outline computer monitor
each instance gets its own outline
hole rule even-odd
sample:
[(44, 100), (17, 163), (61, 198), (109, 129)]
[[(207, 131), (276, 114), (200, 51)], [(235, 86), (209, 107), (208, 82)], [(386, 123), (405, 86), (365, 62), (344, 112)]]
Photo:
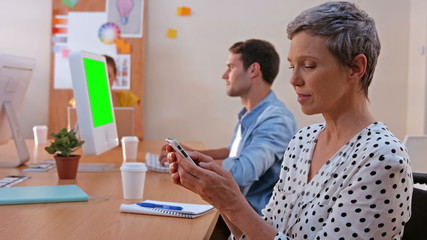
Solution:
[(76, 106), (78, 122), (78, 132), (81, 139), (85, 141), (82, 147), (84, 155), (98, 155), (115, 147), (119, 144), (112, 99), (110, 89), (106, 61), (105, 56), (84, 51), (74, 51), (69, 54), (69, 59), (72, 81), (74, 96), (76, 102)]
[[(134, 119), (135, 111), (134, 107), (114, 107), (114, 113), (117, 130), (118, 138), (120, 139), (124, 136), (133, 136), (135, 135), (134, 124)], [(70, 129), (74, 128), (75, 125), (76, 127), (77, 119), (77, 115), (76, 108), (74, 107), (68, 107), (67, 110), (67, 128)], [(121, 143), (119, 140), (119, 144)]]
[(5, 144), (11, 139), (13, 139), (16, 147), (16, 153), (9, 148), (7, 149), (1, 149), (0, 158), (0, 167), (16, 167), (28, 161), (30, 157), (27, 147), (24, 140), (17, 116), (20, 112), (22, 103), (30, 81), (32, 76), (36, 61), (33, 59), (25, 57), (16, 56), (0, 53), (0, 144)]

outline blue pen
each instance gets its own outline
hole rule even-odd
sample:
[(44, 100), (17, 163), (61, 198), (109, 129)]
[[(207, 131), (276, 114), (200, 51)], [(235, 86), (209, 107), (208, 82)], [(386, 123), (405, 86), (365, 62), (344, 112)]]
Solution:
[(181, 210), (184, 208), (177, 206), (165, 205), (161, 204), (157, 204), (145, 202), (141, 202), (136, 204), (142, 207), (153, 208), (155, 208), (171, 210)]

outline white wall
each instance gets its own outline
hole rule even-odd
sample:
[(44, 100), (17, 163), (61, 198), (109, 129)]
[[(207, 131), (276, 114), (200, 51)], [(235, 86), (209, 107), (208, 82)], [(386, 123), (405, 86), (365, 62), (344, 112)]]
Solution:
[(0, 52), (20, 56), (24, 56), (36, 59), (36, 67), (25, 98), (22, 107), (22, 112), (18, 117), (24, 134), (27, 138), (32, 136), (32, 126), (39, 124), (47, 124), (48, 120), (49, 82), (50, 64), (50, 39), (52, 7), (52, 0), (21, 0), (11, 1), (1, 0), (0, 5)]
[[(184, 140), (202, 140), (209, 146), (215, 147), (228, 144), (237, 118), (236, 113), (242, 108), (239, 99), (226, 97), (224, 82), (221, 78), (228, 54), (227, 48), (236, 41), (252, 38), (261, 38), (272, 42), (278, 50), (282, 60), (280, 72), (272, 88), (294, 113), (301, 127), (321, 120), (320, 116), (306, 116), (302, 114), (294, 93), (288, 81), (289, 71), (286, 59), (289, 45), (285, 32), (287, 23), (301, 11), (325, 1), (313, 0), (270, 0), (266, 1), (252, 0), (222, 0), (212, 1), (190, 0), (181, 1), (157, 0), (149, 2), (148, 11), (148, 26), (145, 79), (145, 103), (144, 122), (146, 139), (161, 139), (167, 136), (172, 136)], [(371, 108), (377, 119), (386, 123), (399, 138), (405, 136), (406, 118), (406, 103), (409, 20), (409, 2), (397, 0), (355, 1), (375, 19), (382, 44), (382, 50), (373, 84), (370, 90)], [(190, 6), (193, 11), (191, 17), (177, 17), (174, 10), (180, 6)], [(178, 29), (178, 37), (174, 40), (165, 37), (166, 30), (171, 27)]]
[(382, 48), (373, 82), (370, 90), (371, 108), (374, 115), (377, 119), (386, 123), (396, 136), (402, 140), (406, 133), (407, 94), (408, 64), (409, 19), (410, 5), (410, 1), (404, 1), (394, 0), (392, 1), (360, 1), (360, 6), (366, 10), (376, 21)]
[(407, 117), (407, 134), (416, 135), (426, 133), (427, 116), (426, 107), (427, 98), (426, 97), (427, 86), (426, 81), (427, 80), (426, 69), (427, 63), (426, 58), (427, 30), (427, 2), (424, 0), (411, 0), (410, 17), (410, 22), (409, 49), (408, 54), (409, 58), (408, 65), (408, 94)]
[[(227, 48), (234, 42), (251, 38), (261, 38), (272, 42), (276, 47), (282, 59), (281, 70), (273, 88), (277, 94), (295, 114), (301, 127), (321, 120), (320, 116), (306, 116), (301, 113), (299, 105), (295, 100), (295, 95), (288, 81), (289, 72), (286, 60), (289, 42), (285, 35), (286, 24), (301, 11), (325, 1), (317, 0), (265, 0), (219, 0), (215, 1), (199, 0), (148, 0), (148, 12), (146, 44), (144, 88), (144, 116), (145, 140), (159, 140), (171, 135), (181, 140), (201, 140), (211, 147), (217, 147), (228, 144), (237, 118), (236, 114), (241, 108), (240, 99), (226, 97), (224, 82), (221, 78), (228, 54)], [(358, 4), (376, 19), (378, 29), (382, 45), (382, 50), (373, 84), (370, 90), (371, 108), (376, 117), (387, 124), (400, 139), (406, 134), (407, 90), (410, 5), (408, 1), (394, 0), (358, 0)], [(51, 0), (18, 0), (0, 2), (0, 51), (12, 54), (34, 57), (38, 60), (37, 67), (24, 104), (21, 119), (25, 134), (30, 138), (32, 125), (47, 123), (48, 108), (51, 7)], [(187, 6), (192, 8), (192, 17), (176, 17), (176, 7)], [(178, 29), (178, 38), (172, 39), (164, 37), (168, 28)]]

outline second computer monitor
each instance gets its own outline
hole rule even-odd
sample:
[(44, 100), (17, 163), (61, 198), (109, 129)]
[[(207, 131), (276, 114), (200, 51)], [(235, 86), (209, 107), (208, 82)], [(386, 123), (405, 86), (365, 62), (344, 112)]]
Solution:
[(73, 89), (76, 105), (78, 121), (78, 127), (80, 138), (86, 142), (83, 145), (83, 151), (85, 155), (97, 155), (116, 147), (119, 143), (113, 108), (113, 104), (110, 90), (107, 67), (105, 57), (101, 55), (82, 51), (70, 52), (69, 58)]
[(28, 161), (30, 157), (19, 122), (18, 118), (24, 98), (32, 76), (35, 65), (35, 59), (5, 54), (0, 53), (0, 145), (7, 143), (11, 139), (15, 141), (16, 152), (10, 149), (0, 149), (0, 167), (16, 167)]

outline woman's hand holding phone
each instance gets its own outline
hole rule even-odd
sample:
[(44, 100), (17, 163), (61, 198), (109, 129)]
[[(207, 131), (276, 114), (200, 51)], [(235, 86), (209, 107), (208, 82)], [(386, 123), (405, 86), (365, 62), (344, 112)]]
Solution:
[(191, 158), (187, 152), (185, 150), (179, 143), (178, 141), (172, 138), (166, 138), (166, 140), (171, 147), (177, 152), (182, 155), (185, 159), (189, 160), (191, 163), (196, 164)]

